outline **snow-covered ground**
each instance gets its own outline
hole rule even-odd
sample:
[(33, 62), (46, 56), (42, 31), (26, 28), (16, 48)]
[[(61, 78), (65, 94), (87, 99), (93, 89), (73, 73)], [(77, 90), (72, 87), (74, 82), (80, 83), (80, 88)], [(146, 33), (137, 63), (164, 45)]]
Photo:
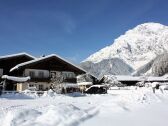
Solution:
[(66, 95), (54, 94), (51, 92), (46, 92), (43, 96), (39, 97), (37, 95), (23, 94), (7, 94), (0, 97), (0, 126), (79, 126), (100, 126), (104, 125), (109, 126), (128, 126), (132, 125), (137, 126), (156, 126), (160, 125), (163, 126), (167, 126), (168, 108), (168, 92), (166, 91), (163, 93), (160, 91), (158, 89), (154, 95), (151, 88), (139, 88), (137, 89), (133, 88), (129, 88), (126, 90), (109, 90), (108, 94), (98, 95), (84, 95), (77, 93)]

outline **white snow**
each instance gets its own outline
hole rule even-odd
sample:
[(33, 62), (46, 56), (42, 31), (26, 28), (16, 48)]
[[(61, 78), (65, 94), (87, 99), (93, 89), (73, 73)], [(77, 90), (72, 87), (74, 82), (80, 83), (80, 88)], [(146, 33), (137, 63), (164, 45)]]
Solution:
[(165, 74), (163, 77), (166, 79), (168, 79), (168, 74)]
[(76, 84), (80, 85), (78, 86), (83, 85), (93, 85), (93, 83), (91, 82), (81, 82)]
[(168, 90), (168, 83), (167, 85), (162, 85), (158, 87), (162, 90)]
[(90, 88), (95, 87), (99, 88), (104, 87), (106, 87), (106, 89), (108, 85), (102, 85), (98, 84), (100, 85), (93, 85), (86, 89), (85, 91), (88, 91)]
[(151, 86), (154, 88), (160, 83), (158, 82), (155, 82), (151, 83)]
[(116, 79), (118, 81), (136, 81), (141, 80), (141, 77), (140, 76), (136, 76), (124, 75), (105, 75), (103, 76), (109, 80), (115, 80)]
[(43, 96), (39, 97), (28, 94), (5, 94), (0, 97), (0, 125), (3, 126), (79, 126), (104, 126), (102, 125), (111, 126), (128, 126), (132, 125), (137, 126), (167, 126), (168, 108), (167, 109), (168, 101), (168, 92), (165, 90), (163, 94), (160, 90), (156, 90), (156, 94), (152, 93), (152, 88), (138, 88), (126, 87), (130, 90), (108, 90), (108, 94), (98, 95), (91, 95), (73, 94), (69, 94), (65, 95), (57, 94), (51, 91), (45, 92)]
[(156, 81), (157, 83), (157, 81), (161, 82), (159, 81), (164, 82), (162, 81), (168, 82), (168, 78), (167, 78), (164, 76), (159, 76), (161, 77), (155, 76), (138, 76), (124, 75), (104, 75), (105, 78), (109, 80), (113, 80), (124, 81)]
[(12, 76), (4, 75), (0, 78), (10, 80), (18, 82), (25, 82), (29, 80), (30, 80), (30, 79), (29, 75), (28, 77), (18, 77)]
[(154, 77), (151, 76), (146, 78), (148, 79), (146, 80), (151, 81), (168, 81), (168, 78), (163, 77), (165, 76), (158, 77), (152, 76)]
[(65, 88), (72, 88), (70, 87), (74, 88), (78, 88), (78, 85), (75, 83), (64, 83), (61, 85)]

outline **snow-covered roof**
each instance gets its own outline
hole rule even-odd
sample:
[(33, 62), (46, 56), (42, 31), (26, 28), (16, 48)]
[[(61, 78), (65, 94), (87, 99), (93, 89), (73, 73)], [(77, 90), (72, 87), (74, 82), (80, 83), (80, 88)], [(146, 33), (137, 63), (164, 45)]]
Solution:
[(168, 81), (168, 78), (163, 77), (165, 76), (159, 77), (151, 76), (147, 77), (143, 76), (137, 76), (123, 75), (106, 75), (103, 77), (114, 80), (115, 79), (119, 81)]
[(116, 76), (117, 78), (117, 80), (123, 81), (127, 80), (134, 81), (140, 80), (140, 77), (130, 76), (126, 76), (122, 75), (118, 76), (120, 75)]
[(73, 64), (74, 63), (71, 63), (65, 59), (55, 54), (50, 54), (52, 55), (44, 56), (46, 57), (37, 58), (33, 60), (22, 63), (21, 63), (10, 69), (10, 73), (11, 72), (18, 69), (23, 66), (34, 63), (38, 61), (40, 61), (51, 57), (55, 57), (60, 59), (73, 66), (81, 70), (86, 73), (87, 73), (85, 70), (78, 66)]
[(5, 75), (4, 75), (0, 78), (10, 80), (18, 82), (25, 82), (29, 80), (30, 80), (30, 79), (29, 75), (28, 77), (17, 77)]
[(91, 82), (81, 82), (76, 84), (80, 85), (78, 86), (83, 85), (93, 85), (93, 83)]
[(107, 85), (93, 85), (86, 89), (87, 92), (90, 88), (95, 87), (99, 88), (103, 87), (107, 87)]
[(99, 87), (97, 88), (103, 87), (107, 87), (107, 85), (93, 85), (88, 88), (95, 87)]
[(163, 76), (159, 77), (149, 77), (148, 76), (147, 81), (168, 81), (168, 78), (166, 78)]
[(136, 81), (140, 80), (140, 77), (136, 76), (138, 77), (126, 75), (104, 75), (104, 77), (110, 79), (114, 80), (115, 79), (119, 81)]
[(23, 52), (22, 53), (12, 54), (10, 55), (0, 56), (0, 59), (3, 59), (15, 57), (25, 55), (32, 58), (32, 59), (36, 59), (37, 58), (27, 53)]
[(83, 78), (83, 76), (87, 74), (97, 79), (99, 78), (97, 77), (91, 73), (87, 72), (86, 74), (78, 75), (77, 78)]

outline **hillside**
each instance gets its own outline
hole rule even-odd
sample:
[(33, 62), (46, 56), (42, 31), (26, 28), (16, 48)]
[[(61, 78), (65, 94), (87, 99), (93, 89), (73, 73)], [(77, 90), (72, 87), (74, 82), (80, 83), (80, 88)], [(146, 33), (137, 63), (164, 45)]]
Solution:
[(101, 78), (103, 75), (108, 74), (116, 75), (118, 74), (123, 75), (127, 75), (131, 74), (134, 70), (127, 64), (122, 60), (118, 58), (114, 58), (110, 59), (105, 59), (97, 63), (94, 63), (90, 61), (87, 61), (80, 64), (80, 66), (90, 73), (91, 73), (98, 77), (99, 78)]

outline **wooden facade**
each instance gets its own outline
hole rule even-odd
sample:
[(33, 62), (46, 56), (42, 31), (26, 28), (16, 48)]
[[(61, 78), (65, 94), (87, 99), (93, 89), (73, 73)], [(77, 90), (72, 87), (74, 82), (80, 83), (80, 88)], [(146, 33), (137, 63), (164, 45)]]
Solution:
[[(67, 84), (71, 85), (76, 84), (74, 87), (77, 85), (77, 76), (82, 74), (86, 74), (87, 72), (81, 68), (71, 63), (55, 54), (54, 54), (39, 58), (32, 58), (34, 57), (24, 53), (21, 54), (19, 54), (7, 56), (0, 58), (0, 76), (4, 75), (6, 75), (18, 77), (26, 77), (30, 76), (31, 79), (27, 82), (22, 82), (7, 80), (5, 81), (6, 85), (6, 90), (16, 90), (21, 91), (29, 88), (33, 89), (35, 87), (39, 90), (48, 90), (53, 85), (51, 85), (54, 79), (58, 79), (59, 76), (62, 80), (63, 85)], [(93, 78), (93, 83), (95, 83), (98, 81), (97, 78), (91, 75), (92, 80)], [(1, 77), (0, 77), (0, 81), (2, 81)]]
[[(10, 69), (18, 64), (32, 60), (34, 60), (34, 57), (26, 53), (20, 53), (16, 54), (3, 56), (0, 56), (0, 82), (2, 81), (1, 76), (4, 75), (12, 75), (14, 74), (10, 73)], [(10, 81), (8, 81), (6, 87), (7, 90), (13, 90), (13, 86), (10, 84), (14, 82)]]
[[(63, 82), (61, 83), (77, 83), (76, 76), (81, 74), (85, 74), (86, 72), (81, 68), (72, 64), (56, 55), (52, 54), (54, 55), (51, 55), (37, 59), (23, 63), (16, 65), (12, 70), (11, 68), (11, 73), (17, 76), (23, 77), (30, 76), (30, 78), (31, 78), (29, 82), (30, 86), (26, 81), (27, 86), (31, 87), (36, 86), (37, 88), (37, 90), (48, 90), (51, 86), (52, 79), (53, 77), (51, 76), (59, 76), (63, 77)], [(23, 85), (25, 87), (26, 87), (24, 83)], [(20, 89), (20, 86), (19, 87)]]

